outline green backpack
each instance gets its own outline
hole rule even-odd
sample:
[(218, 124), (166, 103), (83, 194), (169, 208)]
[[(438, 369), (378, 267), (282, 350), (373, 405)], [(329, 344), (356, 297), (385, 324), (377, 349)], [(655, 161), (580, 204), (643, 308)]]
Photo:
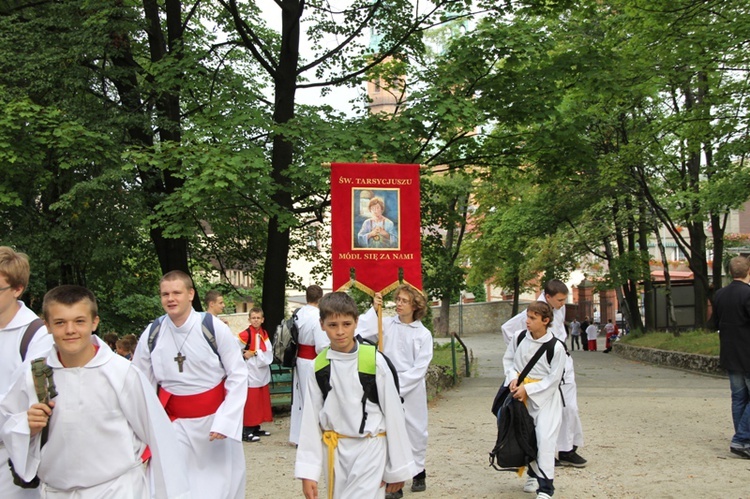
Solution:
[[(368, 343), (361, 343), (358, 347), (358, 365), (359, 379), (363, 389), (362, 408), (362, 420), (358, 433), (363, 434), (367, 417), (366, 406), (367, 399), (380, 406), (376, 383), (376, 357), (379, 352), (386, 361), (392, 373), (397, 392), (400, 392), (398, 377), (397, 371), (388, 357), (378, 351), (376, 346)], [(316, 356), (314, 365), (316, 381), (322, 393), (324, 401), (331, 389), (330, 380), (330, 363), (327, 358), (328, 346)]]

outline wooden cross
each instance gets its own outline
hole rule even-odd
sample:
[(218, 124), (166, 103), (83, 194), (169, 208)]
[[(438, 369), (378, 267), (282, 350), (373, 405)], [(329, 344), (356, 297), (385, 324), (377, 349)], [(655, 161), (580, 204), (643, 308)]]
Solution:
[(182, 355), (179, 351), (178, 354), (174, 359), (175, 363), (176, 361), (178, 365), (179, 372), (183, 372), (183, 364), (186, 358), (186, 356)]

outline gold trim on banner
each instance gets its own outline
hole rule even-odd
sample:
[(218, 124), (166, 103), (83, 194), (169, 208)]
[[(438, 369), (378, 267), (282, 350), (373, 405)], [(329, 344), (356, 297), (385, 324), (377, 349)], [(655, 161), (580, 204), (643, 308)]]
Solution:
[[(369, 287), (353, 279), (350, 280), (335, 291), (347, 291), (351, 288), (354, 287), (366, 293), (372, 297), (377, 293)], [(382, 295), (386, 295), (396, 289), (400, 284), (406, 284), (426, 297), (425, 293), (407, 281), (396, 281), (379, 291)]]
[[(330, 168), (332, 167), (332, 163), (330, 162), (322, 162), (320, 167), (326, 168)], [(421, 170), (426, 170), (431, 168), (429, 165), (425, 164), (420, 164), (418, 165)], [(354, 165), (358, 164), (367, 165), (375, 165), (380, 164), (376, 162), (370, 163), (360, 162), (358, 163), (348, 163), (350, 164), (354, 164)], [(387, 164), (393, 164), (391, 163), (384, 163)]]

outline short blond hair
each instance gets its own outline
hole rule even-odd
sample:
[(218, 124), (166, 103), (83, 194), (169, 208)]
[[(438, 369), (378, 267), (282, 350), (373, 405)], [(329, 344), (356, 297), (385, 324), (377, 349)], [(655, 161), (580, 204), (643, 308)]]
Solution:
[(160, 280), (160, 284), (166, 281), (175, 281), (179, 280), (183, 282), (188, 290), (194, 289), (192, 278), (186, 273), (182, 271), (178, 270), (174, 270), (164, 274)]
[(21, 287), (25, 290), (28, 286), (30, 274), (30, 268), (28, 256), (26, 254), (14, 251), (12, 248), (5, 246), (0, 246), (0, 274), (4, 276), (8, 283), (13, 288)]

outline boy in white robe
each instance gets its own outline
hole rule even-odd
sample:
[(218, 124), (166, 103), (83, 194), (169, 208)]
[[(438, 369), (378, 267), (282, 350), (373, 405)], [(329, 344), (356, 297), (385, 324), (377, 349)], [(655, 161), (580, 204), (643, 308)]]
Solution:
[(192, 301), (195, 293), (191, 278), (182, 271), (171, 271), (163, 276), (160, 283), (161, 302), (166, 314), (161, 320), (158, 341), (149, 346), (149, 326), (141, 335), (133, 362), (159, 390), (159, 398), (173, 423), (180, 445), (180, 450), (187, 462), (190, 487), (194, 498), (207, 499), (244, 499), (246, 475), (245, 459), (241, 441), (243, 412), (247, 394), (247, 369), (236, 339), (228, 327), (216, 317), (209, 316), (213, 328), (216, 352), (203, 334), (202, 325), (203, 316), (192, 309)]
[(391, 370), (382, 354), (376, 353), (375, 381), (379, 402), (375, 403), (367, 399), (365, 408), (367, 416), (363, 421), (363, 402), (364, 390), (359, 377), (359, 348), (366, 348), (354, 339), (358, 313), (355, 301), (343, 292), (326, 294), (320, 301), (320, 322), (331, 342), (330, 348), (321, 352), (322, 359), (328, 359), (330, 370), (330, 390), (325, 398), (314, 376), (308, 381), (294, 475), (302, 480), (303, 493), (306, 499), (318, 498), (318, 479), (325, 468), (328, 472), (328, 497), (339, 499), (382, 499), (386, 492), (400, 491), (405, 480), (412, 476), (414, 468), (404, 417), (404, 412)]
[(289, 441), (295, 445), (299, 443), (299, 436), (302, 412), (304, 405), (305, 388), (309, 378), (314, 377), (314, 360), (317, 354), (330, 344), (327, 336), (321, 327), (318, 304), (323, 295), (322, 287), (315, 285), (311, 285), (306, 288), (306, 305), (300, 308), (296, 313), (296, 323), (298, 330), (298, 354), (294, 372), (294, 378), (290, 424), (290, 430)]
[[(583, 433), (577, 400), (577, 386), (572, 355), (567, 355), (562, 390), (564, 399), (563, 420), (557, 443), (558, 457), (563, 466), (586, 467), (587, 461), (577, 453), (578, 448), (584, 445)], [(553, 320), (550, 329), (554, 336), (564, 342), (567, 338), (567, 333), (564, 326), (565, 314), (565, 304), (568, 294), (568, 287), (561, 281), (554, 279), (548, 281), (538, 299), (550, 305), (553, 309)], [(526, 311), (522, 311), (501, 326), (506, 345), (510, 344), (515, 334), (525, 329)]]
[[(29, 360), (19, 368), (13, 385), (0, 405), (3, 422), (0, 430), (17, 474), (27, 482), (39, 475), (41, 497), (87, 499), (92, 498), (127, 499), (156, 497), (186, 499), (190, 496), (184, 464), (179, 455), (176, 436), (153, 391), (144, 376), (125, 359), (117, 355), (102, 341), (92, 335), (99, 322), (95, 297), (88, 289), (78, 286), (65, 285), (53, 289), (45, 295), (43, 306), (45, 322), (55, 344), (46, 359), (59, 395), (47, 403), (38, 401)], [(142, 461), (142, 454), (148, 444), (151, 454), (152, 491)], [(41, 431), (49, 427), (47, 442), (41, 447)]]
[[(30, 267), (28, 258), (25, 254), (16, 252), (10, 247), (0, 246), (0, 401), (4, 397), (11, 385), (14, 373), (26, 358), (33, 359), (46, 355), (52, 346), (52, 339), (37, 315), (19, 300), (28, 286), (30, 275)], [(7, 463), (8, 453), (0, 436), (0, 499), (39, 499), (39, 489), (24, 489), (15, 485)], [(22, 359), (24, 339), (29, 339)]]
[[(425, 298), (419, 291), (408, 285), (401, 285), (394, 292), (396, 304), (396, 317), (383, 317), (383, 352), (392, 362), (398, 373), (401, 397), (403, 397), (406, 423), (417, 473), (413, 477), (411, 491), (416, 492), (426, 491), (426, 479), (425, 462), (428, 439), (428, 415), (426, 385), (425, 377), (433, 355), (433, 339), (431, 333), (419, 320), (426, 315), (427, 307)], [(371, 341), (378, 341), (377, 313), (371, 307), (360, 319), (357, 331), (362, 337)], [(382, 297), (378, 292), (374, 300), (375, 307), (382, 307)], [(404, 495), (400, 491), (389, 496), (389, 499), (397, 499)]]
[[(537, 499), (549, 499), (554, 493), (553, 481), (554, 477), (555, 445), (561, 425), (563, 404), (560, 387), (567, 356), (564, 345), (548, 329), (553, 321), (553, 310), (547, 303), (538, 301), (529, 305), (527, 310), (526, 333), (523, 339), (518, 344), (518, 337), (521, 333), (517, 333), (509, 344), (503, 359), (506, 380), (510, 380), (509, 387), (513, 397), (525, 403), (529, 413), (534, 420), (538, 451), (536, 460), (530, 464), (528, 479), (524, 491), (533, 491), (538, 481)], [(534, 355), (548, 340), (554, 340), (554, 353), (550, 362), (545, 354), (539, 358), (521, 385), (517, 383), (519, 374)]]

